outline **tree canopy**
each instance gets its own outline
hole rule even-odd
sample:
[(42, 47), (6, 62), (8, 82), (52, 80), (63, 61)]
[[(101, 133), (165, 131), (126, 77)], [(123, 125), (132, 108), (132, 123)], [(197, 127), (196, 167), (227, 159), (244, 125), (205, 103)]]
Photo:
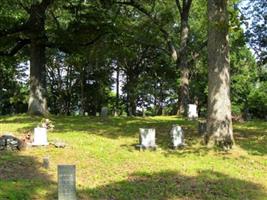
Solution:
[[(102, 106), (107, 106), (111, 112), (132, 115), (144, 115), (181, 114), (186, 113), (187, 103), (193, 103), (198, 105), (198, 111), (201, 116), (205, 117), (207, 113), (208, 84), (207, 35), (208, 28), (207, 9), (206, 0), (192, 1), (169, 0), (165, 1), (151, 0), (138, 1), (132, 0), (104, 0), (100, 1), (76, 0), (63, 1), (59, 0), (41, 0), (35, 1), (3, 0), (0, 10), (0, 43), (1, 87), (0, 114), (6, 114), (24, 112), (28, 111), (33, 114), (43, 114), (47, 113), (72, 115), (76, 113), (94, 115), (101, 110)], [(266, 82), (266, 59), (266, 16), (266, 2), (256, 0), (247, 5), (244, 1), (235, 1), (229, 4), (227, 10), (229, 14), (229, 33), (232, 115), (246, 118), (250, 116), (257, 117), (265, 117), (265, 114), (257, 109), (260, 103), (266, 109), (264, 101), (266, 94), (261, 91)], [(254, 16), (249, 22), (244, 16)], [(250, 24), (244, 29), (246, 23)]]

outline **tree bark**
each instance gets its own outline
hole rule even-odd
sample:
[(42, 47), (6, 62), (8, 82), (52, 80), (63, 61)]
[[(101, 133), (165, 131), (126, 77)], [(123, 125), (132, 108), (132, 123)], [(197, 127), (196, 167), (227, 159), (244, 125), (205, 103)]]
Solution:
[(27, 32), (29, 36), (31, 42), (30, 51), (30, 94), (28, 106), (28, 113), (35, 115), (46, 115), (48, 112), (47, 108), (46, 87), (46, 69), (45, 65), (46, 63), (45, 44), (46, 40), (45, 29), (45, 13), (48, 7), (54, 0), (44, 0), (38, 4), (33, 4), (29, 10), (30, 14), (29, 20), (27, 22), (27, 28), (28, 26)]
[(43, 115), (47, 114), (47, 109), (46, 90), (46, 79), (45, 58), (45, 46), (42, 44), (37, 40), (32, 40), (31, 43), (31, 48), (30, 69), (30, 96), (29, 100), (28, 109), (29, 114), (38, 115)]
[(132, 71), (127, 73), (127, 83), (126, 87), (127, 93), (127, 115), (130, 116), (135, 116), (136, 114), (136, 94), (135, 89), (137, 81), (137, 79), (133, 73)]
[(45, 30), (44, 26), (45, 22), (45, 13), (46, 7), (45, 9), (41, 3), (36, 5), (32, 5), (31, 10), (30, 8), (31, 14), (28, 23), (30, 27), (29, 30), (29, 36), (31, 41), (30, 52), (30, 94), (28, 106), (28, 113), (35, 115), (45, 115), (49, 112), (47, 110), (46, 87), (46, 70), (45, 63), (46, 65), (45, 50)]
[(81, 104), (80, 110), (80, 114), (83, 116), (85, 113), (85, 103), (86, 99), (85, 94), (85, 82), (86, 84), (85, 76), (85, 72), (86, 74), (84, 67), (82, 66), (80, 70), (80, 104), (81, 102), (80, 106)]
[(208, 27), (208, 92), (208, 110), (207, 127), (207, 131), (205, 135), (205, 140), (206, 144), (216, 145), (225, 148), (231, 148), (234, 143), (231, 113), (230, 88), (230, 68), (228, 38), (228, 23), (227, 0), (208, 0), (208, 18), (209, 22)]
[(182, 8), (180, 5), (179, 1), (177, 1), (177, 5), (179, 9), (181, 19), (180, 40), (180, 56), (178, 61), (177, 64), (180, 69), (180, 76), (179, 95), (178, 108), (177, 115), (186, 115), (187, 111), (187, 106), (189, 102), (189, 76), (188, 55), (188, 48), (189, 28), (189, 22), (188, 24), (189, 18), (189, 13), (192, 1), (193, 0), (189, 0), (189, 1), (183, 3)]
[(116, 73), (116, 100), (115, 111), (114, 115), (117, 116), (118, 116), (119, 110), (119, 94), (120, 96), (119, 91), (119, 86), (120, 88), (119, 83), (120, 79), (119, 78), (120, 74), (120, 70), (119, 66), (117, 66)]

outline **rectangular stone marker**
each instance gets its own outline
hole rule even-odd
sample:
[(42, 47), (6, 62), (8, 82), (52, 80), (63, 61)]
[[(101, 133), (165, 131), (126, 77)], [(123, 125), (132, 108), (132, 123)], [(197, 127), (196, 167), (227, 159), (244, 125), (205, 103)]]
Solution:
[(188, 118), (190, 119), (194, 119), (198, 118), (197, 107), (195, 104), (188, 104)]
[(36, 127), (38, 128), (34, 128), (34, 139), (32, 145), (36, 146), (40, 146), (38, 145), (42, 146), (45, 145), (43, 146), (49, 145), (48, 141), (47, 140), (47, 130), (48, 129), (44, 128)]
[(104, 118), (108, 116), (108, 108), (106, 107), (102, 107), (101, 110), (101, 117), (105, 117)]
[(58, 200), (77, 200), (76, 195), (76, 175), (75, 173), (76, 169), (75, 165), (58, 165)]
[(183, 131), (181, 127), (177, 125), (173, 125), (173, 126), (170, 132), (171, 138), (172, 146), (175, 150), (178, 146), (179, 147), (186, 145), (184, 143), (184, 135)]
[(141, 149), (146, 148), (144, 149), (148, 148), (151, 148), (156, 149), (157, 146), (155, 140), (156, 140), (155, 136), (156, 134), (156, 130), (153, 128), (139, 128), (139, 143), (140, 141), (139, 145), (136, 146)]

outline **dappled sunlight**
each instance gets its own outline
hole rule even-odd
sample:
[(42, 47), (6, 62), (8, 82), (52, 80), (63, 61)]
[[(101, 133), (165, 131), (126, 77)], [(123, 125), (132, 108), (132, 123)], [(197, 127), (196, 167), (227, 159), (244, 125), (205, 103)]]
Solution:
[[(75, 164), (77, 169), (77, 187), (79, 199), (146, 199), (150, 197), (154, 199), (235, 199), (240, 196), (244, 199), (263, 199), (260, 197), (267, 197), (266, 193), (267, 189), (265, 172), (267, 171), (266, 154), (266, 147), (265, 126), (264, 122), (252, 122), (240, 124), (235, 124), (235, 132), (236, 146), (229, 152), (203, 146), (203, 138), (197, 133), (197, 121), (189, 121), (173, 116), (133, 118), (118, 117), (114, 118), (110, 117), (103, 120), (98, 117), (63, 117), (51, 116), (55, 129), (47, 134), (49, 142), (59, 140), (66, 143), (66, 148), (56, 148), (52, 145), (45, 147), (30, 148), (17, 154), (3, 154), (0, 161), (0, 170), (4, 170), (1, 166), (11, 166), (10, 170), (5, 168), (7, 178), (13, 178), (17, 180), (16, 184), (10, 180), (5, 187), (9, 188), (0, 194), (9, 196), (16, 187), (21, 188), (21, 195), (31, 198), (37, 196), (47, 200), (53, 199), (56, 195), (57, 164)], [(16, 117), (0, 117), (2, 127), (15, 132), (17, 136), (23, 135), (26, 131), (33, 132), (33, 128), (40, 122), (41, 118), (32, 118), (25, 115)], [(139, 127), (156, 127), (156, 142), (158, 146), (157, 150), (138, 151), (135, 147), (139, 142)], [(173, 123), (180, 125), (184, 129), (186, 146), (174, 150), (170, 148), (170, 141), (169, 132)], [(48, 156), (50, 160), (50, 169), (44, 170), (41, 166), (42, 159)], [(36, 188), (31, 194), (28, 190), (29, 187)], [(234, 191), (238, 192), (236, 197)], [(17, 169), (21, 172), (16, 173)]]
[(261, 155), (259, 156), (267, 155), (267, 123), (264, 121), (257, 121), (253, 122), (249, 122), (241, 124), (240, 123), (235, 125), (234, 124), (235, 137), (239, 146), (245, 150), (249, 153), (253, 155)]

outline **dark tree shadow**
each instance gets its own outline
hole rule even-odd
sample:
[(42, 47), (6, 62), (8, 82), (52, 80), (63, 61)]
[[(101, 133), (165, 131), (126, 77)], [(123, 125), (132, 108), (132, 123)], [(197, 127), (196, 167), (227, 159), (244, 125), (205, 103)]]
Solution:
[(153, 174), (143, 173), (139, 173), (131, 174), (127, 180), (122, 181), (106, 185), (96, 188), (78, 191), (79, 199), (84, 200), (88, 199), (115, 200), (146, 200), (144, 199), (155, 200), (180, 199), (216, 200), (215, 199), (221, 200), (236, 199), (246, 199), (261, 200), (267, 197), (266, 190), (265, 192), (263, 186), (250, 182), (230, 177), (224, 174), (214, 171), (206, 170), (204, 171), (200, 171), (197, 176), (186, 176), (174, 171), (166, 171)]
[[(38, 162), (34, 157), (21, 155), (16, 152), (0, 151), (0, 199), (7, 200), (20, 200), (43, 199), (52, 199), (56, 186), (56, 184), (52, 181), (50, 176), (43, 170), (42, 172), (42, 163)], [(47, 191), (54, 191), (50, 192)]]

